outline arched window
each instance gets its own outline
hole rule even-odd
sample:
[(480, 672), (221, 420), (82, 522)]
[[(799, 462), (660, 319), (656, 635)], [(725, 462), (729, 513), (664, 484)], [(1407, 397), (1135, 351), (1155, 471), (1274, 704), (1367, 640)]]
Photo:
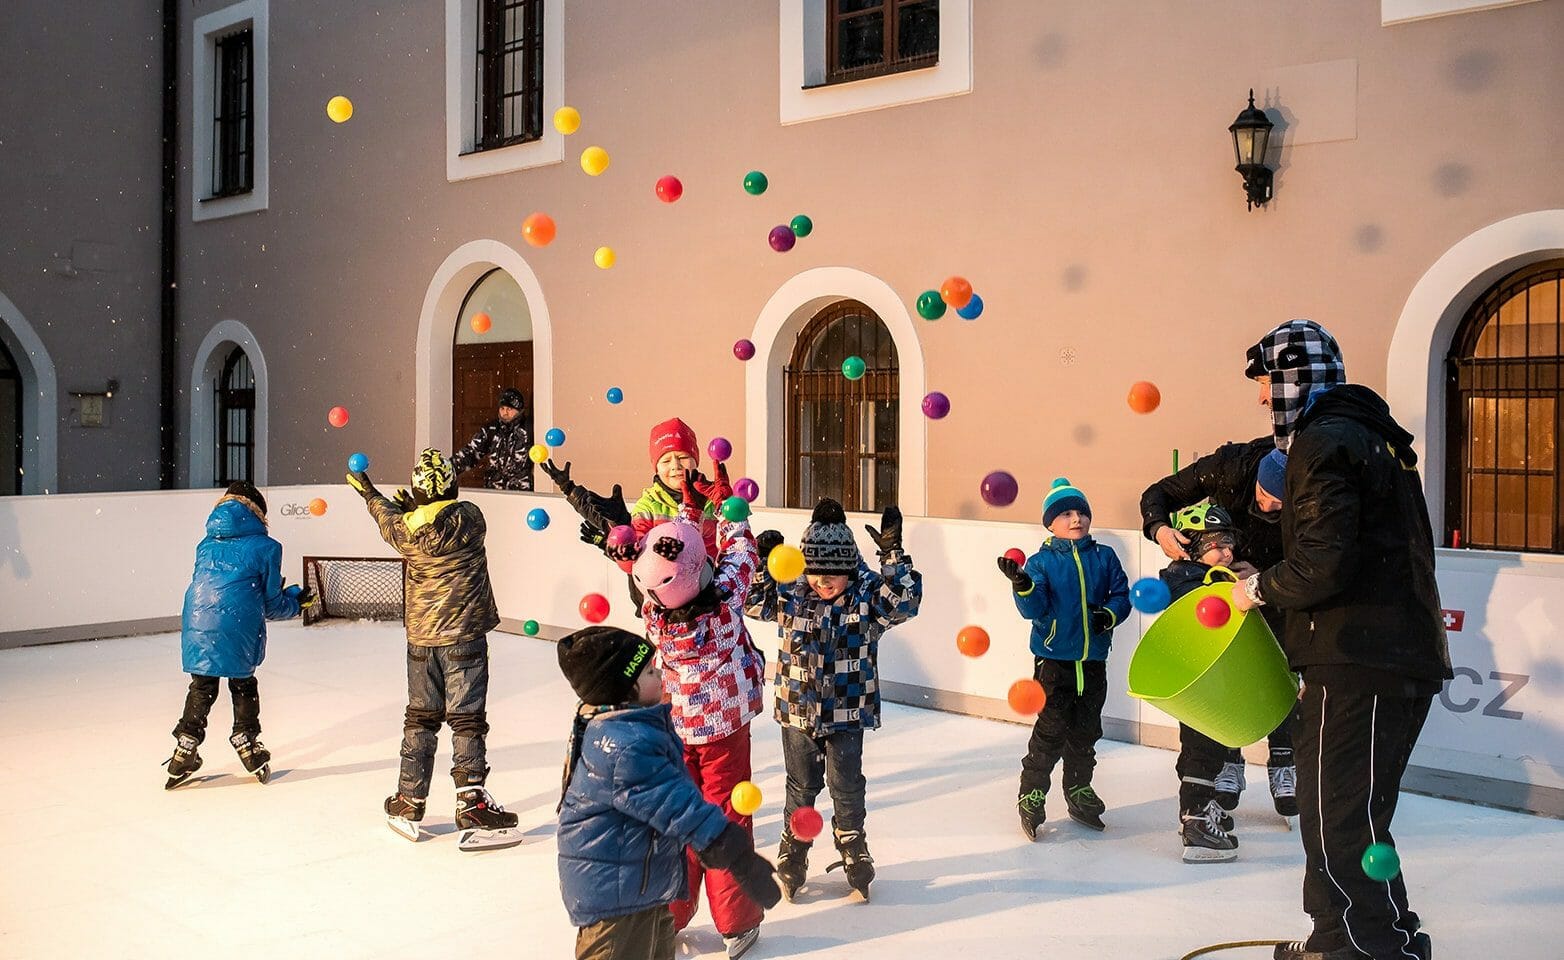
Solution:
[[(534, 386), (532, 318), (526, 297), (513, 275), (498, 267), (484, 274), (468, 292), (461, 306), (454, 336), (452, 380), (452, 449), (460, 449), (483, 425), (496, 418), (498, 395), (503, 388), (519, 388), (527, 404), (521, 419), (530, 436), (537, 437), (533, 429)], [(475, 468), (459, 482), (482, 487), (481, 468)], [(488, 316), (489, 324), (483, 333), (475, 331), (472, 319), (480, 313)]]
[(237, 480), (254, 481), (256, 389), (254, 373), (248, 357), (242, 348), (234, 347), (226, 358), (215, 389), (217, 408), (217, 486), (225, 486)]
[[(850, 511), (876, 511), (898, 500), (898, 376), (896, 348), (887, 327), (871, 309), (856, 300), (843, 300), (826, 307), (803, 327), (784, 375), (787, 399), (787, 506), (811, 508), (822, 496), (836, 498)], [(864, 360), (864, 376), (850, 381), (843, 373), (843, 362), (852, 355)]]
[(0, 340), (0, 495), (15, 495), (21, 492), (23, 453), (22, 412), (21, 408), (23, 395), (21, 371), (4, 342)]
[(1564, 551), (1560, 503), (1564, 488), (1560, 441), (1564, 436), (1564, 330), (1561, 326), (1561, 300), (1564, 289), (1564, 259), (1534, 264), (1500, 281), (1473, 305), (1456, 333), (1447, 362), (1449, 451), (1445, 533), (1449, 544), (1459, 531), (1460, 542), (1470, 547), (1559, 553)]

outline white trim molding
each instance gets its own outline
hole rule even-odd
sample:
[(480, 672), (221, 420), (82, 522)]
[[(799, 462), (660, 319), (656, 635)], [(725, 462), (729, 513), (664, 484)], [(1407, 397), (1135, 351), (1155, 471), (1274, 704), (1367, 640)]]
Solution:
[(1387, 26), (1456, 14), (1482, 11), (1534, 2), (1538, 0), (1381, 0), (1381, 16), (1382, 26)]
[(23, 436), (21, 493), (25, 495), (58, 493), (58, 461), (57, 457), (59, 414), (58, 389), (54, 366), (46, 348), (24, 316), (9, 298), (0, 292), (0, 334), (20, 369), (24, 397), (21, 418)]
[(824, 86), (826, 71), (825, 26), (826, 0), (779, 0), (780, 36), (779, 61), (780, 122), (785, 125), (851, 114), (971, 93), (973, 86), (973, 0), (939, 0), (939, 61), (932, 67)]
[(265, 357), (254, 334), (241, 321), (226, 319), (215, 324), (199, 345), (191, 371), (189, 393), (187, 485), (190, 489), (216, 485), (217, 425), (212, 385), (221, 373), (229, 350), (236, 346), (244, 349), (255, 377), (254, 474), (252, 481), (257, 487), (266, 485), (268, 477), (269, 422), (269, 378)]
[(454, 333), (464, 298), (475, 283), (493, 268), (503, 269), (516, 280), (526, 299), (532, 322), (533, 364), (533, 422), (539, 425), (553, 423), (552, 402), (553, 341), (551, 320), (540, 282), (529, 264), (517, 251), (497, 240), (472, 240), (450, 254), (431, 278), (421, 310), (415, 353), (415, 427), (413, 455), (428, 446), (447, 451), (452, 450), (452, 426)]
[(543, 135), (539, 140), (488, 150), (472, 152), (477, 138), (473, 105), (476, 92), (478, 0), (445, 0), (446, 150), (447, 180), (451, 182), (501, 174), (563, 162), (565, 137), (553, 127), (552, 116), (564, 103), (564, 30), (567, 0), (549, 0), (544, 4), (543, 27)]
[[(194, 19), (191, 37), (192, 89), (190, 112), (192, 153), (191, 187), (192, 221), (203, 221), (265, 210), (269, 203), (269, 0), (245, 0)], [(213, 88), (215, 81), (215, 43), (221, 36), (246, 26), (252, 28), (252, 72), (253, 184), (250, 192), (229, 197), (209, 198), (215, 154), (213, 139)]]
[(784, 369), (803, 326), (827, 304), (842, 299), (855, 299), (872, 309), (887, 326), (897, 349), (899, 392), (898, 402), (899, 424), (898, 498), (902, 512), (916, 517), (927, 514), (926, 421), (921, 411), (926, 379), (924, 359), (912, 317), (892, 287), (879, 278), (857, 269), (837, 266), (809, 269), (785, 281), (763, 306), (750, 336), (757, 353), (745, 366), (746, 473), (761, 484), (760, 506), (784, 506), (786, 458)]
[(1437, 536), (1444, 528), (1446, 405), (1444, 366), (1450, 344), (1467, 310), (1488, 288), (1508, 274), (1537, 261), (1564, 256), (1564, 208), (1520, 214), (1473, 232), (1446, 251), (1415, 284), (1397, 321), (1387, 357), (1386, 398), (1398, 420), (1414, 434), (1421, 458), (1422, 476), (1432, 524)]

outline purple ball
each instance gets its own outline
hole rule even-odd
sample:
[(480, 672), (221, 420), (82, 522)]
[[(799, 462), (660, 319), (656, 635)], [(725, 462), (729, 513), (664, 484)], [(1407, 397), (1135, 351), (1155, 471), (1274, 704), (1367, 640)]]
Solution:
[(713, 461), (719, 463), (728, 459), (732, 454), (732, 445), (728, 440), (722, 437), (716, 437), (710, 441), (707, 451)]
[(733, 489), (735, 494), (751, 504), (757, 499), (760, 491), (758, 485), (752, 478), (742, 477), (734, 483)]
[(789, 225), (777, 225), (771, 229), (768, 239), (769, 244), (774, 251), (781, 253), (789, 251), (794, 247), (797, 237)]
[(983, 479), (980, 488), (981, 497), (988, 505), (996, 507), (1006, 507), (1014, 502), (1018, 494), (1018, 483), (1012, 474), (1002, 470), (989, 472)]
[(950, 411), (950, 402), (947, 396), (941, 392), (935, 391), (926, 395), (922, 402), (922, 410), (926, 417), (936, 420), (944, 418)]
[(752, 341), (745, 339), (741, 339), (736, 341), (733, 347), (733, 353), (736, 358), (742, 361), (748, 361), (755, 355), (756, 349)]

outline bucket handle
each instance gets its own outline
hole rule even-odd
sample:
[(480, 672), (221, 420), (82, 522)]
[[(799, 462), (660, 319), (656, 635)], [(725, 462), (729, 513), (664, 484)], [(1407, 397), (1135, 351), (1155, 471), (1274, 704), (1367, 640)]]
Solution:
[(1203, 579), (1203, 585), (1210, 585), (1212, 582), (1212, 577), (1219, 571), (1226, 575), (1228, 582), (1238, 583), (1239, 577), (1232, 570), (1225, 566), (1221, 565), (1213, 565)]

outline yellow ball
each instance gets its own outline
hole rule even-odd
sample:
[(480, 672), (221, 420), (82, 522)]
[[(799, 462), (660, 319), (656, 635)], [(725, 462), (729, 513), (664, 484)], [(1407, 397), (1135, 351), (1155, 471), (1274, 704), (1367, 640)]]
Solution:
[(549, 458), (550, 453), (547, 447), (541, 444), (531, 446), (528, 454), (531, 461), (540, 465)]
[(803, 574), (805, 566), (804, 556), (798, 548), (784, 544), (774, 548), (768, 558), (768, 569), (773, 579), (779, 583), (788, 583), (794, 581)]
[(607, 151), (598, 146), (590, 146), (582, 152), (580, 160), (582, 169), (590, 175), (597, 176), (601, 174), (608, 168), (610, 161)]
[(578, 110), (569, 106), (562, 106), (553, 113), (553, 125), (558, 132), (565, 135), (573, 134), (578, 130), (581, 122), (581, 116)]
[(597, 248), (594, 254), (594, 263), (600, 268), (605, 270), (613, 267), (616, 262), (616, 254), (612, 247), (605, 246)]
[(347, 97), (338, 95), (331, 97), (327, 104), (326, 109), (329, 118), (336, 123), (343, 123), (350, 119), (353, 113), (353, 104)]
[(753, 814), (761, 807), (763, 800), (761, 791), (755, 784), (749, 781), (742, 781), (733, 788), (730, 799), (731, 805), (736, 812), (744, 816), (749, 816)]

